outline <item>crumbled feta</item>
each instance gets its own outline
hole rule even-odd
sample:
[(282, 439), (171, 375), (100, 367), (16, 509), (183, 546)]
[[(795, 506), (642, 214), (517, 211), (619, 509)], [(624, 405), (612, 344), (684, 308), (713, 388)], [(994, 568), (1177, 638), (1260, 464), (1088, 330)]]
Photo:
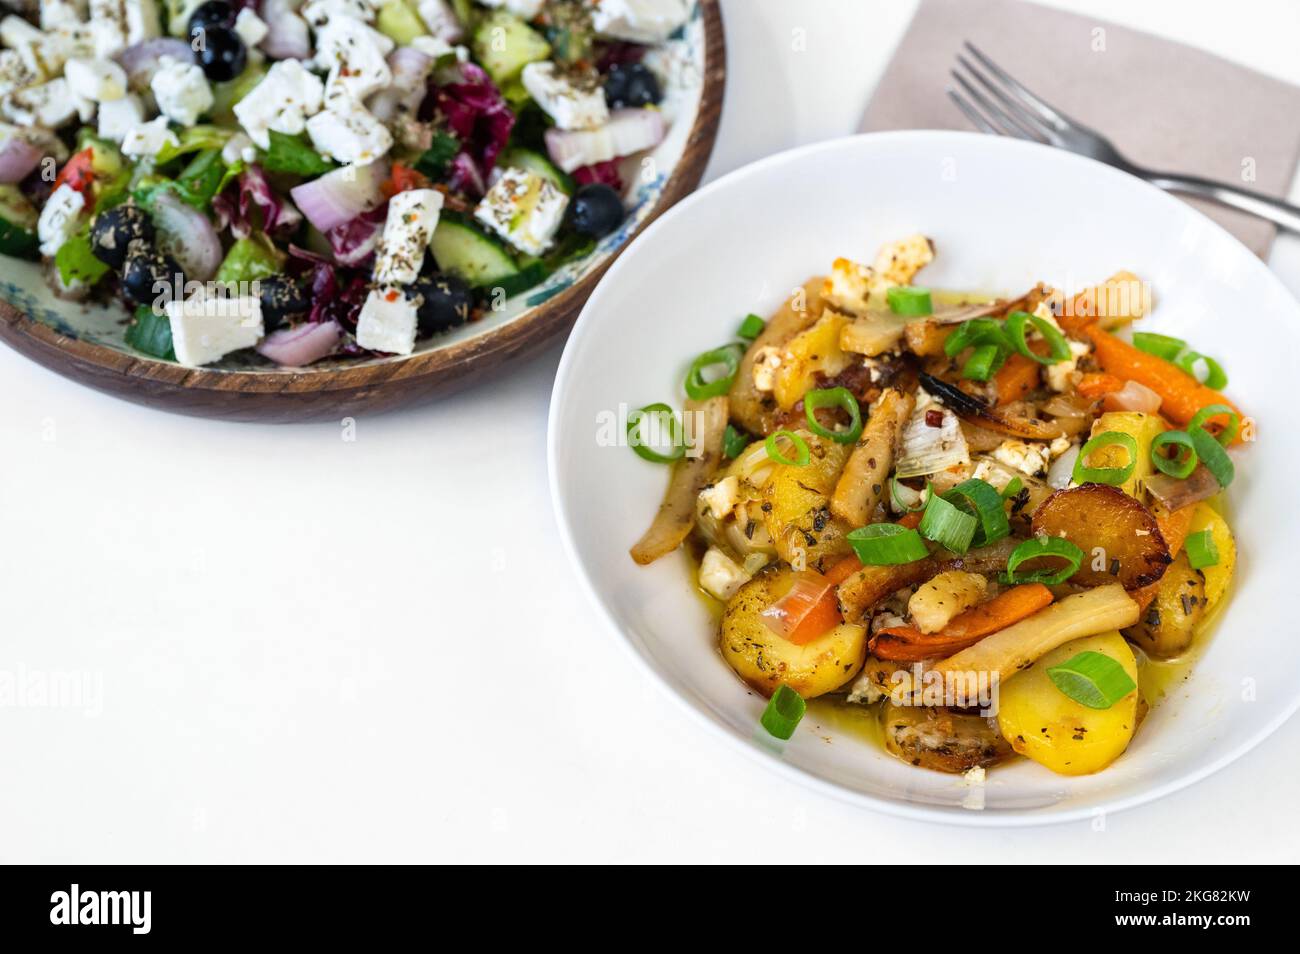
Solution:
[(269, 28), (266, 22), (250, 7), (242, 8), (236, 18), (234, 29), (249, 50), (256, 48), (266, 37), (269, 33)]
[(82, 111), (82, 99), (73, 93), (65, 79), (60, 77), (46, 83), (11, 93), (0, 100), (0, 113), (6, 119), (20, 126), (37, 126), (49, 129), (55, 129), (80, 116)]
[(253, 141), (244, 133), (240, 132), (234, 134), (227, 142), (222, 150), (222, 160), (229, 167), (240, 161), (251, 163), (257, 160), (257, 151)]
[(893, 285), (907, 285), (923, 267), (932, 261), (934, 255), (932, 242), (926, 237), (919, 233), (888, 244), (881, 248), (871, 269), (885, 281)]
[(704, 488), (699, 495), (699, 501), (706, 505), (714, 518), (718, 520), (723, 520), (727, 518), (739, 503), (739, 493), (740, 485), (738, 476), (730, 475)]
[(773, 346), (765, 346), (756, 351), (755, 360), (752, 366), (752, 377), (755, 389), (761, 391), (772, 391), (774, 387), (775, 375), (783, 360), (783, 350)]
[(390, 38), (368, 26), (360, 20), (349, 17), (334, 17), (317, 30), (315, 66), (329, 72), (324, 94), (327, 103), (338, 96), (346, 94), (360, 104), (371, 94), (389, 86), (394, 78), (385, 58), (393, 49), (394, 43)]
[(184, 126), (194, 126), (201, 116), (212, 108), (215, 100), (211, 88), (201, 67), (196, 64), (179, 62), (170, 57), (163, 56), (150, 84), (159, 110), (172, 121)]
[(478, 0), (483, 6), (498, 8), (504, 7), (507, 11), (524, 20), (531, 20), (537, 16), (544, 4), (544, 0)]
[(200, 294), (183, 301), (169, 300), (165, 306), (171, 328), (173, 345), (178, 362), (184, 365), (196, 367), (211, 363), (232, 352), (254, 346), (263, 337), (264, 329), (260, 298), (253, 296), (226, 298), (213, 295)]
[(122, 99), (127, 94), (127, 76), (121, 66), (111, 60), (74, 58), (66, 62), (65, 75), (71, 89), (75, 94), (98, 103), (108, 102)]
[(702, 559), (699, 576), (700, 587), (721, 601), (727, 601), (752, 577), (744, 568), (738, 565), (721, 550), (716, 547), (710, 547)]
[(1074, 445), (1069, 437), (1063, 435), (1054, 439), (1050, 444), (1048, 448), (1049, 456), (1054, 459), (1067, 452)]
[(329, 108), (318, 113), (306, 122), (306, 129), (314, 147), (322, 154), (344, 164), (367, 165), (377, 160), (387, 153), (393, 144), (392, 133), (363, 106), (348, 95), (342, 94), (330, 101)]
[(299, 12), (302, 17), (315, 28), (321, 27), (332, 20), (344, 18), (349, 18), (368, 23), (374, 22), (376, 14), (375, 4), (368, 0), (310, 0)]
[(1032, 442), (1009, 439), (1000, 444), (991, 454), (994, 458), (1005, 465), (1030, 476), (1042, 476), (1046, 470), (1050, 455), (1047, 445), (1040, 442)]
[(38, 80), (57, 73), (62, 64), (55, 62), (46, 62), (49, 55), (46, 35), (22, 17), (15, 15), (8, 15), (0, 23), (0, 40), (19, 56), (29, 72), (35, 75)]
[(475, 210), (475, 217), (517, 248), (529, 255), (541, 255), (547, 250), (560, 227), (569, 199), (549, 181), (527, 170), (511, 167), (505, 169)]
[(884, 280), (872, 268), (842, 257), (835, 260), (827, 277), (823, 283), (822, 296), (838, 309), (856, 316), (864, 315), (867, 311), (867, 302), (874, 295), (882, 295), (893, 283)]
[(99, 105), (98, 132), (101, 138), (114, 142), (121, 143), (130, 131), (143, 123), (144, 111), (142, 100), (134, 94)]
[(429, 57), (435, 61), (450, 53), (455, 53), (456, 49), (439, 37), (431, 35), (421, 35), (411, 39), (409, 46), (419, 52)]
[(556, 64), (549, 62), (533, 62), (524, 67), (521, 75), (522, 83), (539, 107), (555, 120), (556, 127), (563, 130), (590, 129), (608, 122), (609, 112), (598, 74), (593, 72), (579, 76), (561, 73)]
[(48, 257), (53, 256), (75, 231), (82, 211), (86, 205), (83, 193), (64, 183), (54, 191), (43, 207), (38, 222), (37, 230), (41, 254)]
[(10, 49), (0, 50), (0, 97), (29, 87), (39, 82), (41, 77), (32, 70), (17, 51)]
[(104, 58), (112, 57), (129, 46), (161, 35), (156, 0), (89, 0), (89, 19), (95, 47), (95, 55)]
[(384, 230), (377, 249), (374, 270), (374, 279), (382, 284), (406, 285), (415, 281), (420, 272), (443, 205), (443, 194), (434, 189), (415, 189), (393, 195), (389, 203)]
[(122, 153), (131, 158), (152, 157), (158, 154), (165, 145), (178, 145), (179, 141), (175, 134), (168, 128), (167, 116), (158, 116), (152, 121), (135, 126), (126, 133), (122, 141)]
[(358, 316), (356, 338), (361, 347), (381, 352), (406, 355), (413, 351), (418, 322), (417, 304), (409, 299), (402, 289), (394, 286), (382, 286), (371, 290)]
[(87, 3), (74, 0), (40, 0), (40, 26), (43, 31), (49, 31), (61, 26), (79, 26)]
[(1064, 392), (1070, 389), (1073, 383), (1073, 376), (1076, 370), (1079, 359), (1089, 353), (1090, 347), (1086, 343), (1075, 341), (1068, 341), (1070, 357), (1060, 362), (1046, 366), (1046, 375), (1049, 386), (1055, 391)]
[(592, 8), (592, 22), (596, 31), (603, 36), (644, 44), (662, 43), (677, 29), (686, 22), (689, 10), (685, 0), (602, 0)]
[(303, 67), (298, 60), (283, 60), (273, 64), (259, 84), (233, 108), (234, 115), (254, 143), (264, 149), (269, 148), (269, 131), (273, 130), (290, 135), (300, 134), (305, 128), (307, 118), (317, 114), (322, 107), (324, 88), (322, 81)]

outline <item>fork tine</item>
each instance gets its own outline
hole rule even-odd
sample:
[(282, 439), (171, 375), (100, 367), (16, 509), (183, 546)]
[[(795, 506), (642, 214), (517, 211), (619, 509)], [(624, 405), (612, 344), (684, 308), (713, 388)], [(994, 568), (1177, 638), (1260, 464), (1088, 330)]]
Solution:
[(953, 87), (949, 86), (945, 89), (948, 96), (973, 125), (982, 132), (992, 135), (1003, 135), (1000, 131), (991, 124), (963, 97), (953, 88)]
[(1006, 112), (978, 90), (960, 74), (954, 70), (950, 72), (951, 77), (956, 81), (968, 98), (978, 105), (986, 118), (1006, 135), (1016, 138), (1042, 142), (1039, 136), (1030, 134), (1012, 119)]
[(1013, 93), (1028, 107), (1034, 110), (1043, 121), (1059, 132), (1075, 124), (1070, 119), (1030, 91), (1002, 69), (980, 50), (968, 41), (964, 41), (963, 46), (997, 79)]
[(1043, 121), (1023, 105), (1009, 96), (977, 67), (959, 53), (958, 61), (982, 87), (998, 100), (1010, 118), (1029, 134), (1041, 141), (1046, 140), (1056, 145), (1060, 145), (1060, 138), (1053, 127)]

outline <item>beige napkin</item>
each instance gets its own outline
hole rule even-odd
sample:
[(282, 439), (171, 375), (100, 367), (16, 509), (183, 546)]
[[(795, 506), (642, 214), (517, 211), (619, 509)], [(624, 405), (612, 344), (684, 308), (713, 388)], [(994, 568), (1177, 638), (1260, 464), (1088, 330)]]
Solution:
[[(925, 128), (972, 129), (944, 92), (962, 40), (969, 40), (1023, 84), (1068, 115), (1108, 136), (1132, 161), (1152, 168), (1201, 175), (1279, 197), (1288, 192), (1300, 153), (1300, 89), (1195, 49), (1096, 19), (1013, 0), (924, 0), (873, 95), (862, 123), (863, 131)], [(1274, 225), (1200, 200), (1189, 200), (1262, 257), (1266, 255), (1275, 234)]]

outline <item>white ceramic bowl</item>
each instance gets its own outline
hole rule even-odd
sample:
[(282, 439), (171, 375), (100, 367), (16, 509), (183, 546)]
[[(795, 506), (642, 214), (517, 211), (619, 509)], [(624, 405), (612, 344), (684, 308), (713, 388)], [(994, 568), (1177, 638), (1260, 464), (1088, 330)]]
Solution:
[[(587, 302), (564, 354), (552, 398), (549, 441), (552, 494), (562, 536), (584, 585), (607, 621), (651, 671), (714, 731), (787, 774), (862, 805), (914, 818), (969, 824), (1027, 825), (1076, 819), (1149, 801), (1208, 775), (1258, 744), (1300, 706), (1300, 645), (1282, 599), (1297, 590), (1295, 551), (1300, 535), (1300, 508), (1293, 503), (1298, 452), (1286, 435), (1300, 345), (1300, 307), (1260, 261), (1215, 224), (1181, 202), (1125, 174), (1067, 153), (1016, 141), (951, 132), (900, 132), (830, 141), (771, 157), (727, 176), (685, 200), (634, 241)], [(647, 526), (666, 488), (667, 470), (598, 439), (601, 415), (664, 400), (680, 408), (684, 373), (692, 356), (728, 340), (747, 311), (768, 314), (799, 284), (840, 256), (869, 261), (882, 242), (919, 231), (934, 238), (938, 256), (919, 281), (937, 287), (1021, 291), (1039, 279), (1076, 289), (1126, 267), (1153, 284), (1157, 307), (1142, 327), (1177, 334), (1223, 362), (1232, 379), (1228, 391), (1257, 423), (1260, 440), (1238, 457), (1238, 476), (1228, 495), (1241, 558), (1232, 598), (1191, 676), (1156, 705), (1125, 756), (1098, 775), (1066, 779), (1024, 759), (991, 770), (981, 793), (959, 778), (910, 767), (871, 744), (808, 717), (790, 743), (778, 746), (755, 729), (765, 701), (742, 685), (717, 653), (715, 631), (681, 553), (641, 569), (626, 552)]]

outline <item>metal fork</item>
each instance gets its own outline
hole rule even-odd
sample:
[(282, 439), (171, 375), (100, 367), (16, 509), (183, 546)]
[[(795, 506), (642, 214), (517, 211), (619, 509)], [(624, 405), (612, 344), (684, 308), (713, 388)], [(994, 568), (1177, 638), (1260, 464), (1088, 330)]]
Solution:
[(962, 44), (975, 62), (958, 53), (959, 67), (950, 72), (959, 89), (949, 86), (946, 92), (961, 111), (980, 131), (1048, 144), (1101, 161), (1143, 179), (1160, 188), (1203, 198), (1264, 218), (1288, 230), (1300, 232), (1300, 207), (1227, 183), (1177, 173), (1152, 170), (1136, 164), (1121, 154), (1111, 141), (1098, 132), (1066, 116), (1019, 83), (970, 42)]

